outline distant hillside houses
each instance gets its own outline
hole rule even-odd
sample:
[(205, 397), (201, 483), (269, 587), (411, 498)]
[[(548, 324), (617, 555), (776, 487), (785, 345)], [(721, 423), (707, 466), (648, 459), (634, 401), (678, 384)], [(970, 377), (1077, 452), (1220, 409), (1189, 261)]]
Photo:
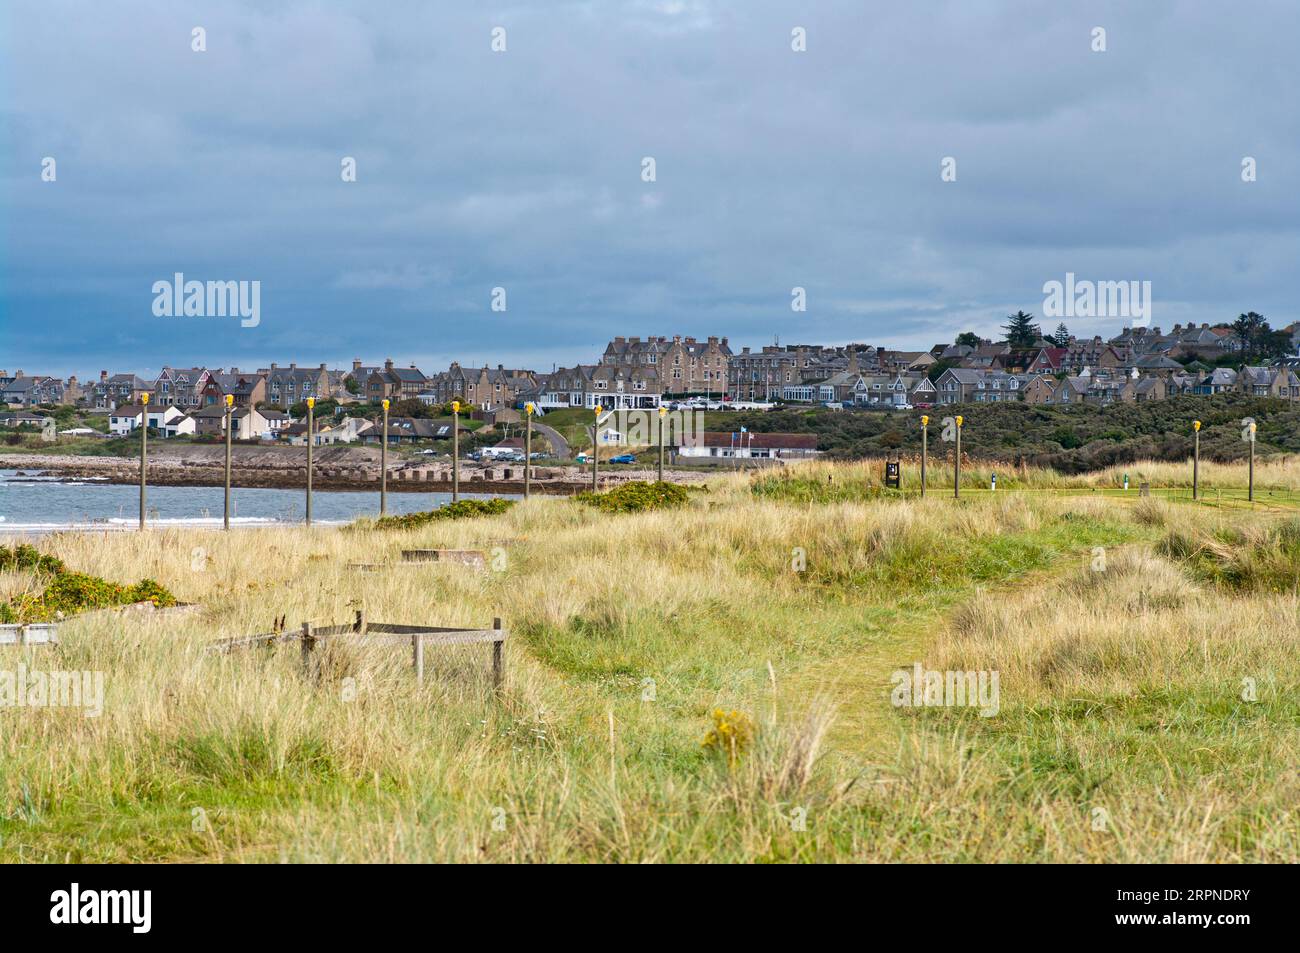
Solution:
[[(0, 370), (0, 400), (10, 409), (65, 405), (105, 414), (150, 396), (151, 408), (170, 407), (196, 419), (195, 433), (203, 436), (224, 425), (221, 413), (229, 396), (235, 408), (257, 410), (260, 416), (240, 415), (239, 433), (275, 440), (303, 421), (276, 417), (312, 398), (334, 400), (342, 405), (415, 400), (434, 406), (460, 399), (468, 411), (496, 414), (519, 411), (529, 402), (544, 410), (569, 408), (650, 409), (685, 398), (884, 409), (1018, 400), (1046, 404), (1157, 400), (1184, 394), (1248, 393), (1288, 400), (1300, 398), (1294, 375), (1300, 371), (1300, 321), (1269, 335), (1269, 354), (1289, 339), (1292, 353), (1267, 363), (1243, 357), (1260, 353), (1256, 341), (1249, 350), (1231, 326), (1200, 324), (1124, 328), (1112, 338), (1042, 337), (1027, 347), (961, 335), (963, 343), (938, 344), (926, 351), (895, 350), (866, 343), (828, 345), (809, 343), (732, 347), (726, 336), (655, 335), (612, 338), (593, 362), (554, 368), (548, 373), (496, 364), (471, 365), (452, 361), (446, 370), (427, 373), (412, 362), (403, 367), (389, 357), (381, 364), (367, 364), (355, 357), (348, 368), (277, 363), (255, 370), (203, 366), (195, 363), (167, 364), (153, 376), (103, 370), (92, 380)], [(349, 431), (331, 423), (332, 440), (348, 440)]]

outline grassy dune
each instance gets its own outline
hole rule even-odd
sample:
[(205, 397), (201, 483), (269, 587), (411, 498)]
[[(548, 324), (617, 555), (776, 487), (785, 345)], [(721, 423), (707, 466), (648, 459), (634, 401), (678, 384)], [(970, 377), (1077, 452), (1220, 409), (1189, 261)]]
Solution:
[[(152, 577), (201, 609), (193, 616), (95, 615), (65, 623), (59, 647), (0, 650), (0, 665), (105, 672), (105, 712), (0, 708), (0, 857), (7, 860), (410, 861), (1284, 861), (1300, 860), (1296, 764), (1300, 761), (1300, 527), (1284, 507), (1233, 508), (1091, 491), (1104, 485), (1026, 471), (1024, 481), (1062, 491), (892, 497), (872, 491), (874, 468), (845, 464), (794, 470), (794, 486), (858, 487), (861, 493), (780, 492), (743, 475), (718, 479), (680, 511), (611, 516), (567, 499), (534, 499), (498, 516), (400, 530), (165, 532), (60, 536), (40, 543), (78, 570), (122, 581)], [(372, 620), (481, 627), (500, 615), (509, 631), (506, 691), (494, 699), (484, 646), (430, 651), (424, 687), (413, 684), (407, 651), (339, 647), (325, 655), (319, 683), (303, 675), (296, 646), (217, 657), (202, 652), (209, 640), (267, 630), (275, 616), (324, 624), (349, 620), (358, 607)], [(892, 671), (923, 667), (1000, 673), (999, 711), (891, 705)], [(498, 570), (436, 565), (357, 575), (346, 563), (395, 561), (403, 547), (485, 548)], [(1267, 472), (1281, 486), (1300, 490), (1300, 464), (1292, 459)], [(740, 738), (736, 749), (700, 744), (722, 721)], [(1238, 467), (1202, 474), (1223, 490), (1240, 485)]]

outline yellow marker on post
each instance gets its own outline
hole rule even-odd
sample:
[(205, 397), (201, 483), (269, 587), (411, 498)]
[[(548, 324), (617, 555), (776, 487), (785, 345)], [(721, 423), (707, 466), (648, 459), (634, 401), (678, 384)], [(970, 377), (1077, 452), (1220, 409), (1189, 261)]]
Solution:
[(920, 419), (922, 428), (922, 444), (921, 467), (920, 477), (921, 479), (921, 487), (920, 494), (923, 498), (926, 492), (928, 452), (928, 431), (929, 415), (922, 415)]
[(1199, 499), (1199, 433), (1203, 423), (1199, 420), (1193, 420), (1194, 438), (1193, 500)]
[(525, 499), (529, 498), (531, 491), (531, 447), (532, 419), (535, 407), (532, 402), (525, 403), (526, 425), (525, 454)]
[(658, 432), (659, 442), (658, 469), (658, 482), (662, 483), (664, 479), (665, 437), (664, 430), (666, 418), (668, 411), (662, 404), (658, 407), (659, 425)]
[(592, 470), (592, 493), (597, 492), (598, 488), (598, 440), (599, 422), (602, 411), (602, 406), (598, 404), (594, 408), (594, 421), (592, 429), (592, 439), (593, 443), (592, 454), (593, 469)]
[(955, 419), (956, 427), (954, 465), (954, 499), (959, 498), (960, 482), (961, 452), (961, 435), (964, 419), (962, 415), (957, 415)]
[(147, 452), (147, 436), (149, 419), (148, 412), (148, 407), (150, 396), (148, 392), (141, 392), (142, 410), (141, 419), (141, 459), (139, 505), (139, 529), (143, 531), (146, 527), (146, 494)]
[(1255, 453), (1255, 446), (1257, 426), (1253, 419), (1249, 424), (1249, 460), (1248, 483), (1248, 501), (1253, 503), (1253, 477)]
[(381, 490), (380, 513), (381, 518), (386, 515), (386, 478), (387, 474), (386, 461), (388, 441), (389, 412), (390, 402), (387, 398), (381, 401), (383, 413), (383, 419), (381, 435)]
[(459, 433), (458, 418), (461, 403), (457, 400), (453, 400), (451, 404), (453, 415), (453, 480), (452, 503), (458, 502), (459, 497)]
[(232, 411), (234, 400), (233, 395), (228, 394), (224, 396), (225, 414), (226, 447), (225, 458), (223, 524), (223, 529), (228, 531), (230, 527), (231, 479), (232, 443), (233, 416)]
[(306, 404), (308, 409), (307, 420), (307, 463), (306, 486), (306, 525), (310, 526), (312, 522), (312, 483), (314, 432), (314, 413), (315, 397), (307, 397)]

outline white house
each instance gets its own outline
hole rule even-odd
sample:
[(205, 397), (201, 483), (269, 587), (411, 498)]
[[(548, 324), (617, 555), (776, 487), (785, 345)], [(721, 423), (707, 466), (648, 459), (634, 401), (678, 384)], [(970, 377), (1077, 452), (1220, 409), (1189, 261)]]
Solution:
[(109, 419), (109, 432), (114, 435), (121, 436), (128, 434), (140, 425), (143, 408), (140, 404), (123, 404), (111, 412)]

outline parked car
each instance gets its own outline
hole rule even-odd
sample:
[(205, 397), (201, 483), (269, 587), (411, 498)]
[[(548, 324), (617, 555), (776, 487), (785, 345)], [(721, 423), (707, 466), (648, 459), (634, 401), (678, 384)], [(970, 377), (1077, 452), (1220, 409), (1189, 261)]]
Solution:
[(636, 462), (636, 458), (634, 454), (626, 453), (611, 458), (609, 462), (616, 464), (631, 464)]

